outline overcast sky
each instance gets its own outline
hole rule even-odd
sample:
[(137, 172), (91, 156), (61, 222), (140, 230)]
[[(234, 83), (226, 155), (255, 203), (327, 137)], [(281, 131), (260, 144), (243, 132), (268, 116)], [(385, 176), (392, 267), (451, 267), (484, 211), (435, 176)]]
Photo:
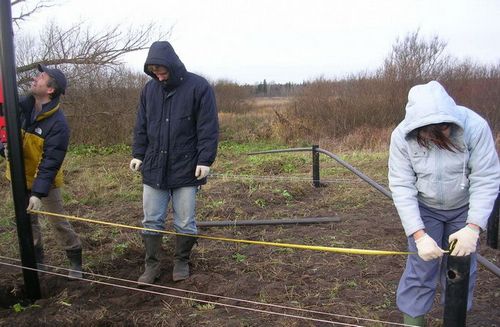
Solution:
[[(102, 29), (117, 23), (140, 25), (153, 21), (163, 26), (166, 30), (173, 26), (172, 34), (169, 40), (188, 70), (198, 73), (212, 80), (227, 79), (237, 82), (253, 84), (263, 80), (279, 82), (300, 82), (321, 77), (332, 78), (374, 70), (382, 65), (397, 37), (401, 38), (420, 29), (420, 35), (428, 40), (435, 35), (447, 43), (447, 53), (460, 59), (469, 58), (480, 64), (500, 64), (500, 0), (181, 0), (61, 0), (59, 6), (42, 11), (22, 28), (34, 31), (42, 25), (44, 20), (53, 19), (62, 25), (82, 20), (88, 21), (95, 29)], [(139, 52), (126, 58), (128, 66), (141, 71), (147, 52)]]

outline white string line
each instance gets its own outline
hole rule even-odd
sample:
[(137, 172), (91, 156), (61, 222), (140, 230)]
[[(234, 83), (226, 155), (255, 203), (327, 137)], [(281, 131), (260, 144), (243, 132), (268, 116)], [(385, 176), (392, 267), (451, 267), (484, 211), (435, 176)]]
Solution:
[[(146, 286), (181, 292), (222, 299), (251, 304), (271, 307), (308, 313), (317, 314), (340, 318), (357, 320), (360, 321), (373, 322), (399, 326), (406, 326), (408, 325), (393, 322), (371, 319), (324, 312), (314, 310), (291, 307), (275, 304), (265, 303), (254, 301), (211, 294), (176, 288), (156, 284), (140, 283)], [(94, 276), (130, 283), (137, 284), (137, 282), (110, 276), (87, 272), (83, 272), (84, 274)], [(60, 270), (73, 271), (73, 270), (66, 268), (48, 265), (44, 265), (42, 266)], [(0, 255), (0, 259), (6, 259), (18, 262), (22, 260), (6, 257)], [(44, 272), (43, 270), (34, 269), (34, 270)]]
[[(224, 178), (233, 179), (241, 179), (264, 180), (277, 180), (294, 181), (298, 181), (315, 182), (311, 177), (294, 177), (296, 176), (289, 177), (283, 176), (249, 175), (222, 174), (210, 174), (209, 177), (219, 178), (226, 179)], [(321, 179), (317, 182), (324, 183), (338, 183), (342, 182), (357, 183), (361, 183), (362, 181), (358, 179), (340, 178), (334, 179), (325, 179), (327, 180)]]
[[(218, 305), (231, 308), (250, 311), (267, 314), (282, 316), (290, 318), (300, 319), (331, 324), (333, 325), (357, 327), (364, 327), (361, 325), (356, 325), (313, 318), (300, 316), (284, 313), (275, 312), (228, 304), (211, 301), (176, 295), (152, 291), (135, 287), (131, 287), (123, 285), (114, 284), (96, 280), (91, 280), (83, 278), (72, 277), (71, 279), (84, 281), (92, 283), (102, 284), (103, 285), (121, 288), (134, 291), (152, 294), (170, 297), (191, 301), (200, 302), (208, 304)], [(15, 267), (44, 273), (69, 278), (66, 275), (54, 272), (45, 271), (41, 270), (3, 262), (0, 261), (0, 265)]]

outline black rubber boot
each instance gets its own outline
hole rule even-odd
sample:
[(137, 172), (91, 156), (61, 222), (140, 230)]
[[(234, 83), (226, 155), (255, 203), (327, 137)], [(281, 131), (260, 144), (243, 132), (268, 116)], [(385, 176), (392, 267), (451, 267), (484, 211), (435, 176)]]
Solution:
[(82, 249), (80, 248), (81, 249), (66, 250), (66, 253), (68, 258), (70, 262), (70, 271), (67, 276), (71, 279), (78, 279), (83, 277), (82, 270)]
[(46, 269), (44, 263), (44, 250), (43, 245), (39, 244), (40, 245), (35, 245), (34, 249), (35, 255), (35, 260), (37, 265), (37, 269), (45, 271)]
[(195, 243), (196, 243), (197, 239), (196, 237), (184, 236), (177, 235), (176, 238), (176, 244), (174, 260), (174, 265), (172, 277), (173, 277), (173, 281), (179, 281), (184, 280), (188, 278), (190, 274), (189, 267), (189, 260), (192, 248)]
[(143, 274), (139, 277), (138, 282), (139, 286), (147, 284), (153, 284), (156, 279), (160, 277), (160, 265), (158, 256), (161, 246), (162, 239), (162, 235), (150, 235), (144, 234), (142, 235), (145, 246), (146, 253), (145, 258), (145, 270)]

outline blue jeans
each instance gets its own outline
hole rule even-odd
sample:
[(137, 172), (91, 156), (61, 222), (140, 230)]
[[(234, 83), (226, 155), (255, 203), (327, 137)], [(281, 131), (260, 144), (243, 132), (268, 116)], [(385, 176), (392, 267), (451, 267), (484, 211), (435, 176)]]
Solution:
[[(428, 261), (424, 261), (416, 254), (408, 256), (405, 270), (402, 276), (397, 290), (396, 301), (398, 307), (400, 311), (413, 317), (424, 315), (431, 309), (438, 284), (441, 283), (442, 294), (441, 295), (441, 304), (444, 303), (446, 280), (447, 261), (448, 255), (443, 255), (442, 259), (436, 259)], [(424, 223), (427, 234), (435, 240), (438, 246), (445, 250), (449, 248), (448, 236), (465, 226), (468, 212), (468, 206), (451, 210), (441, 210), (430, 208), (420, 204), (419, 208), (421, 217)], [(471, 308), (476, 277), (477, 259), (476, 252), (471, 255), (471, 262), (469, 280), (468, 302), (467, 309)], [(408, 248), (410, 252), (417, 252), (416, 243), (411, 235), (408, 239)]]
[[(196, 195), (198, 188), (195, 186), (177, 188), (165, 190), (156, 189), (144, 184), (143, 187), (143, 201), (144, 219), (142, 222), (145, 228), (160, 230), (165, 230), (165, 224), (169, 202), (172, 201), (173, 213), (173, 224), (176, 232), (186, 234), (197, 234), (197, 229), (195, 219), (195, 213)], [(159, 234), (151, 231), (142, 231), (143, 234), (154, 235)]]

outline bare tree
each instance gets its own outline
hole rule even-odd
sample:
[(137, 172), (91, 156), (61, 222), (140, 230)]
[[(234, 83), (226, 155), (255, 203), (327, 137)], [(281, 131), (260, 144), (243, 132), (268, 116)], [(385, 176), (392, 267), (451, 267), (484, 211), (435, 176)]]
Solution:
[(93, 70), (97, 66), (103, 66), (112, 67), (123, 63), (122, 58), (124, 54), (131, 52), (145, 49), (149, 46), (154, 34), (158, 39), (164, 37), (161, 32), (154, 33), (156, 27), (154, 23), (135, 29), (131, 28), (126, 31), (119, 24), (105, 31), (93, 33), (89, 28), (80, 23), (64, 29), (51, 22), (43, 30), (42, 35), (36, 39), (32, 36), (27, 36), (19, 39), (16, 55), (18, 78), (18, 84), (25, 84), (30, 78), (30, 71), (36, 68), (38, 64), (53, 65), (61, 68), (72, 75), (72, 71), (78, 70), (79, 74), (85, 75), (85, 71)]
[(383, 69), (383, 75), (393, 80), (402, 81), (421, 81), (427, 79), (436, 79), (443, 73), (448, 66), (450, 61), (450, 57), (443, 55), (447, 44), (435, 35), (429, 42), (419, 37), (419, 29), (416, 32), (410, 33), (402, 40), (397, 39), (389, 56), (385, 59)]
[[(87, 25), (81, 22), (75, 24), (67, 28), (63, 28), (51, 21), (41, 29), (38, 36), (23, 34), (16, 35), (16, 59), (19, 85), (24, 85), (31, 79), (30, 72), (40, 64), (56, 66), (64, 70), (70, 79), (74, 77), (77, 71), (80, 77), (84, 77), (89, 72), (95, 70), (96, 66), (109, 68), (123, 63), (122, 58), (124, 54), (140, 50), (146, 49), (153, 40), (166, 39), (171, 33), (171, 28), (164, 32), (154, 22), (144, 26), (127, 28), (121, 25), (110, 26), (106, 31), (95, 32)], [(43, 9), (55, 5), (53, 1), (47, 0), (39, 0), (19, 14), (17, 18), (13, 18), (15, 23), (25, 19)], [(12, 6), (21, 4), (26, 5), (27, 0), (13, 0)]]
[(26, 20), (32, 16), (37, 12), (43, 9), (55, 6), (54, 0), (41, 0), (37, 1), (17, 0), (12, 0), (11, 3), (12, 8), (16, 7), (19, 9), (18, 13), (12, 17), (13, 22), (18, 28), (21, 22)]

